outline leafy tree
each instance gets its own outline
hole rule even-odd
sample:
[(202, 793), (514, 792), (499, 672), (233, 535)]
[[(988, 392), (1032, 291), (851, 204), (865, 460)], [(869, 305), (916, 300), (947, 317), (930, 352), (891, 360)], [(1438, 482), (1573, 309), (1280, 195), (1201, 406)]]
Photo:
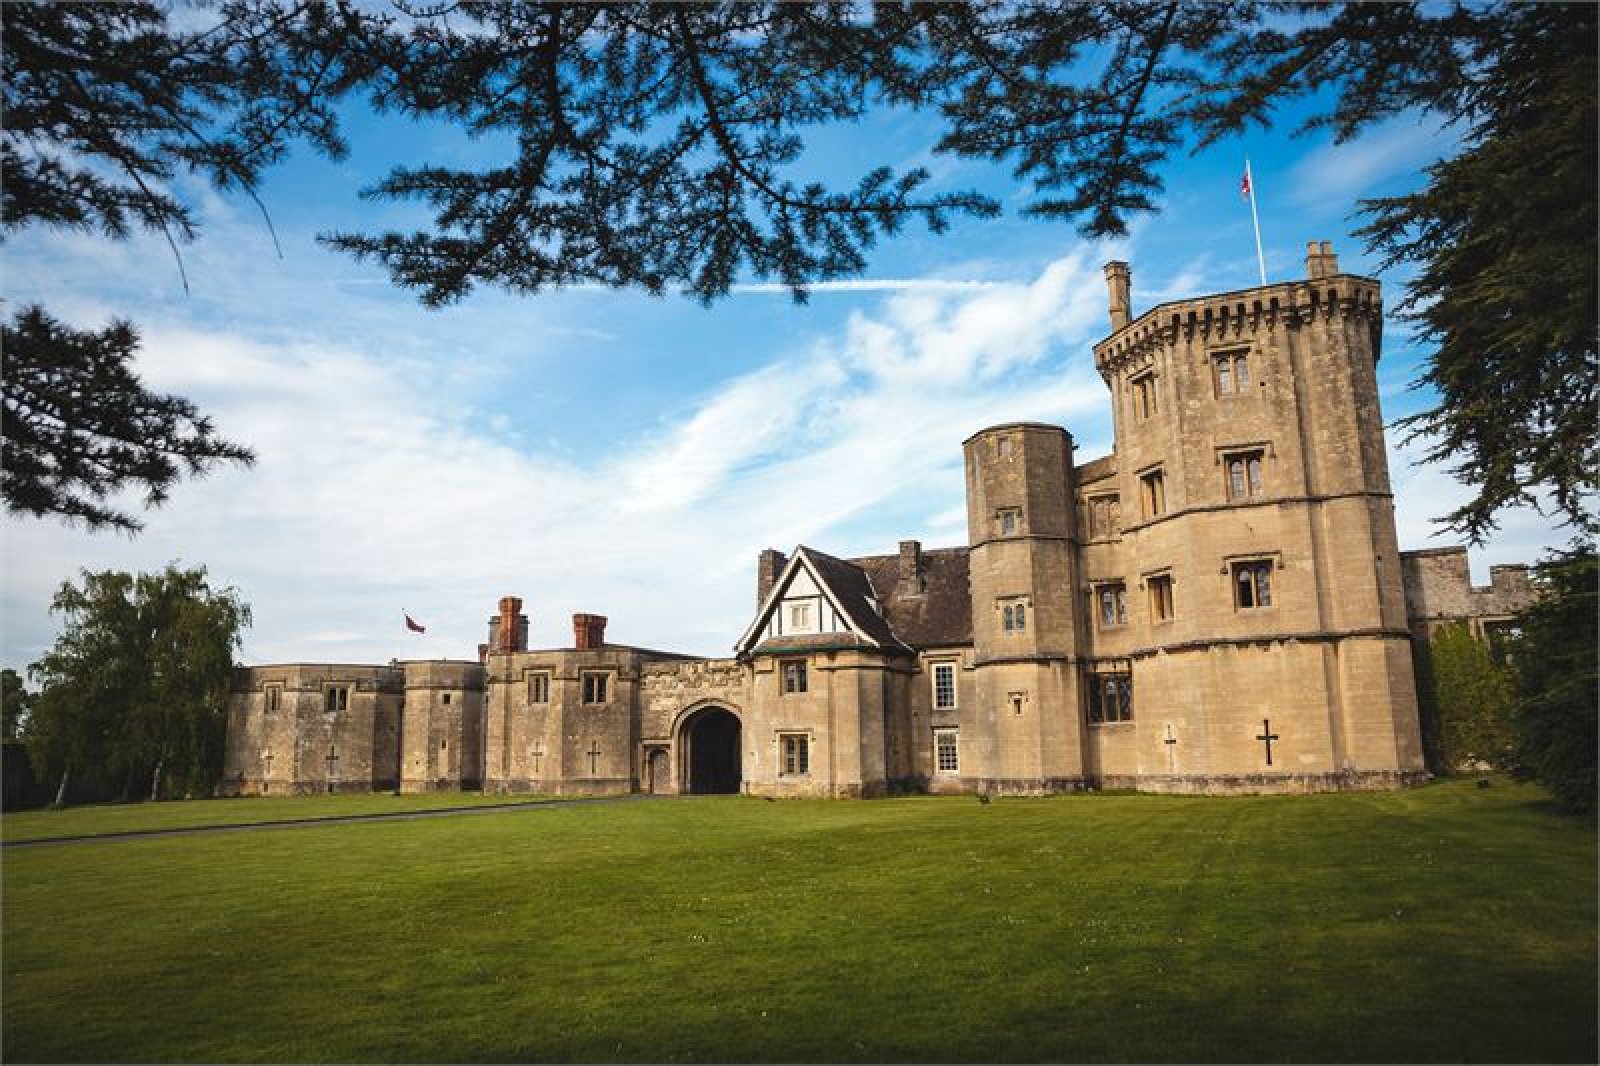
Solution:
[(1038, 0), (1024, 4), (478, 3), (373, 10), (331, 0), (235, 0), (220, 6), (214, 28), (178, 31), (151, 5), (21, 5), (7, 18), (4, 224), (96, 228), (119, 237), (134, 223), (186, 240), (196, 221), (159, 181), (181, 166), (251, 194), (262, 170), (302, 138), (330, 156), (343, 153), (334, 107), (344, 94), (362, 90), (377, 109), (457, 124), (502, 150), (503, 161), (477, 170), (408, 161), (366, 194), (427, 204), (433, 225), (413, 233), (328, 233), (331, 245), (377, 262), (431, 306), (453, 302), (483, 283), (529, 293), (579, 283), (682, 289), (709, 303), (745, 274), (783, 281), (802, 299), (808, 283), (860, 273), (876, 240), (917, 219), (937, 232), (956, 214), (994, 215), (997, 204), (971, 191), (932, 193), (920, 168), (898, 174), (874, 161), (838, 187), (804, 178), (807, 134), (887, 106), (937, 114), (945, 128), (933, 150), (1011, 165), (1030, 215), (1076, 221), (1087, 236), (1122, 234), (1131, 215), (1155, 209), (1168, 157), (1270, 122), (1286, 102), (1301, 101), (1342, 140), (1404, 110), (1428, 110), (1462, 126), (1466, 145), (1416, 196), (1370, 204), (1369, 240), (1392, 263), (1423, 268), (1410, 308), (1442, 347), (1426, 381), (1440, 389), (1440, 406), (1413, 421), (1481, 492), (1450, 520), (1476, 540), (1502, 507), (1549, 488), (1564, 518), (1586, 527), (1585, 497), (1596, 489), (1596, 451), (1582, 431), (1594, 408), (1595, 176), (1594, 117), (1595, 11), (1584, 5), (1183, 3), (1178, 0)]
[(1576, 542), (1566, 550), (1551, 553), (1534, 568), (1533, 580), (1542, 595), (1520, 618), (1520, 635), (1511, 644), (1519, 679), (1517, 691), (1515, 773), (1544, 783), (1564, 806), (1575, 812), (1592, 813), (1596, 808), (1597, 770), (1597, 702), (1600, 599), (1596, 596), (1600, 571), (1593, 543)]
[(1495, 514), (1508, 505), (1539, 502), (1535, 490), (1549, 488), (1560, 511), (1585, 530), (1596, 528), (1585, 497), (1596, 489), (1597, 323), (1596, 193), (1597, 147), (1595, 9), (1588, 6), (1534, 3), (1506, 12), (1504, 32), (1484, 41), (1477, 59), (1494, 64), (1496, 77), (1462, 93), (1473, 125), (1465, 151), (1430, 168), (1428, 185), (1412, 195), (1370, 202), (1367, 234), (1389, 264), (1414, 263), (1422, 267), (1404, 302), (1409, 317), (1438, 348), (1421, 383), (1438, 391), (1438, 405), (1402, 421), (1411, 437), (1428, 441), (1427, 459), (1452, 464), (1457, 477), (1478, 487), (1476, 496), (1447, 517), (1449, 522), (1476, 540), (1495, 528)]
[(1448, 774), (1480, 760), (1497, 770), (1510, 768), (1515, 740), (1512, 718), (1516, 679), (1512, 669), (1494, 660), (1486, 643), (1478, 638), (1464, 622), (1441, 627), (1432, 637), (1429, 657), (1433, 687), (1433, 703), (1439, 719), (1438, 767)]
[(56, 514), (91, 526), (138, 530), (141, 524), (131, 515), (108, 502), (108, 496), (141, 485), (146, 506), (158, 505), (181, 473), (198, 474), (219, 461), (253, 462), (250, 451), (218, 437), (207, 419), (182, 397), (154, 394), (145, 389), (130, 365), (138, 346), (138, 336), (130, 323), (117, 322), (101, 332), (82, 332), (65, 327), (37, 307), (29, 307), (1, 327), (6, 364), (2, 383), (5, 429), (0, 483), (9, 509), (38, 515)]
[(3, 737), (8, 740), (16, 738), (22, 725), (26, 721), (34, 694), (27, 691), (23, 678), (17, 671), (7, 668), (0, 671), (0, 713), (3, 717)]
[(84, 571), (82, 585), (63, 583), (51, 607), (65, 618), (65, 629), (51, 650), (30, 669), (43, 685), (27, 730), (30, 754), (41, 777), (59, 777), (58, 804), (64, 797), (69, 777), (80, 776), (106, 783), (123, 798), (209, 793), (221, 774), (227, 696), (232, 676), (232, 654), (251, 615), (233, 589), (212, 590), (203, 567), (189, 570), (170, 565), (158, 575)]

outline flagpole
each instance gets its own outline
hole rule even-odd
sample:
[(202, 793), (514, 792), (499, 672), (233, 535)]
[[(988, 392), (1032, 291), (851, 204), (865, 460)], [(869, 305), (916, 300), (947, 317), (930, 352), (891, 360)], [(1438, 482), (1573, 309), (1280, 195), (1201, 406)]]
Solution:
[(1253, 179), (1248, 158), (1245, 165), (1245, 183), (1248, 191), (1258, 260), (1258, 266), (1262, 287), (1267, 285), (1259, 222), (1257, 211)]

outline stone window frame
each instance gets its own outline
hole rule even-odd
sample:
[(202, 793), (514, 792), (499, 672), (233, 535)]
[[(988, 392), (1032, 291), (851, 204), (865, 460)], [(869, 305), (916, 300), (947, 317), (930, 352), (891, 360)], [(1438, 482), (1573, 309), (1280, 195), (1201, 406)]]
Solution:
[(441, 704), (447, 706), (452, 704), (452, 693), (447, 691), (440, 693)]
[(997, 536), (1014, 536), (1022, 534), (1023, 511), (1021, 507), (1004, 507), (996, 509), (995, 514)]
[[(1120, 630), (1126, 627), (1129, 619), (1127, 607), (1127, 581), (1120, 577), (1092, 580), (1090, 584), (1090, 612), (1098, 629), (1102, 631)], [(1110, 590), (1115, 590), (1121, 594), (1114, 600), (1116, 621), (1105, 622), (1103, 595)]]
[(778, 777), (798, 777), (809, 776), (809, 752), (812, 737), (808, 731), (790, 730), (779, 730), (776, 735), (778, 754)]
[[(1271, 441), (1251, 441), (1216, 448), (1216, 461), (1222, 471), (1224, 498), (1231, 502), (1240, 501), (1246, 502), (1264, 499), (1267, 495), (1266, 490), (1267, 461), (1275, 457)], [(1235, 493), (1232, 476), (1234, 463), (1240, 460), (1246, 460), (1244, 492)], [(1257, 462), (1255, 484), (1250, 483), (1248, 460), (1253, 459)]]
[(274, 682), (263, 685), (264, 713), (275, 713), (281, 709), (284, 686), (282, 682)]
[(785, 696), (806, 694), (809, 690), (807, 660), (803, 658), (791, 658), (780, 661), (780, 693)]
[(324, 687), (324, 713), (335, 713), (349, 710), (350, 691), (353, 686), (348, 683), (327, 683)]
[(1115, 538), (1121, 531), (1120, 491), (1097, 492), (1087, 496), (1085, 500), (1085, 516), (1090, 540)]
[(527, 703), (531, 705), (546, 704), (550, 703), (552, 673), (548, 670), (526, 670), (525, 674), (526, 692)]
[(1008, 637), (1027, 633), (1028, 615), (1032, 607), (1030, 596), (1008, 596), (997, 598), (995, 606), (1001, 617), (1001, 631), (1003, 636)]
[(1146, 590), (1146, 597), (1151, 625), (1162, 625), (1172, 623), (1176, 619), (1174, 581), (1171, 569), (1168, 567), (1142, 574), (1142, 584)]
[(1247, 395), (1253, 379), (1249, 369), (1250, 347), (1244, 346), (1214, 350), (1210, 354), (1211, 369), (1214, 392), (1217, 398), (1235, 398)]
[(1502, 666), (1509, 665), (1513, 657), (1512, 646), (1523, 630), (1517, 615), (1496, 615), (1481, 617), (1475, 620), (1479, 639), (1484, 645), (1492, 661)]
[(1012, 437), (1008, 434), (1003, 434), (995, 437), (995, 445), (996, 457), (1000, 459), (1008, 459), (1012, 457), (1014, 452)]
[(1167, 499), (1165, 488), (1165, 477), (1164, 464), (1158, 463), (1137, 472), (1140, 489), (1141, 510), (1144, 518), (1149, 520), (1160, 517), (1168, 512)]
[(933, 727), (934, 773), (943, 777), (960, 774), (959, 727)]
[[(1272, 572), (1281, 568), (1281, 561), (1269, 554), (1230, 558), (1225, 561), (1224, 572), (1228, 575), (1233, 606), (1236, 611), (1257, 611), (1272, 610), (1275, 606)], [(1241, 594), (1241, 586), (1249, 589), (1248, 597), (1252, 602), (1245, 602), (1246, 596)]]
[(1136, 422), (1146, 422), (1160, 413), (1160, 395), (1159, 382), (1160, 376), (1153, 367), (1147, 367), (1130, 374), (1128, 381), (1129, 402)]
[[(932, 709), (938, 711), (958, 709), (959, 703), (958, 665), (955, 659), (932, 660), (929, 665), (931, 701)], [(949, 682), (948, 689), (948, 703), (941, 700), (940, 672), (947, 672)]]
[(610, 702), (610, 681), (613, 671), (599, 670), (587, 670), (580, 673), (581, 696), (583, 704), (593, 706), (605, 705)]
[[(1088, 668), (1084, 674), (1085, 720), (1090, 727), (1113, 726), (1133, 722), (1135, 714), (1135, 702), (1131, 669), (1102, 669)], [(1112, 714), (1107, 714), (1108, 706)], [(1112, 702), (1108, 704), (1108, 695)]]
[(1007, 693), (1007, 704), (1011, 709), (1014, 716), (1019, 717), (1023, 714), (1026, 706), (1029, 701), (1029, 693), (1025, 690), (1012, 690)]

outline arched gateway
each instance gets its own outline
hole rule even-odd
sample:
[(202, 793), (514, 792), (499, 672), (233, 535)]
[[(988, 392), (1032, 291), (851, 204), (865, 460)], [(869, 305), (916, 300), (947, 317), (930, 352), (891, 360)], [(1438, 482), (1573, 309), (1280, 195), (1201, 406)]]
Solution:
[(737, 716), (725, 708), (710, 706), (696, 712), (684, 721), (680, 735), (680, 749), (682, 753), (683, 791), (692, 794), (717, 794), (738, 793), (741, 789), (741, 723)]

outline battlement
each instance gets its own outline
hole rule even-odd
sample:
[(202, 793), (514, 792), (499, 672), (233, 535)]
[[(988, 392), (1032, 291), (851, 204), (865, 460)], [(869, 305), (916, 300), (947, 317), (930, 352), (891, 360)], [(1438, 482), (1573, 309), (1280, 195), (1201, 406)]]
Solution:
[(1380, 324), (1382, 317), (1381, 285), (1375, 280), (1355, 275), (1341, 274), (1310, 281), (1294, 281), (1159, 304), (1093, 347), (1097, 370), (1108, 384), (1124, 366), (1161, 348), (1198, 336), (1221, 344), (1280, 324), (1292, 327), (1340, 316)]
[(1482, 586), (1471, 584), (1467, 548), (1459, 546), (1400, 552), (1400, 559), (1408, 612), (1414, 624), (1424, 624), (1441, 619), (1468, 620), (1509, 617), (1520, 613), (1534, 602), (1536, 593), (1529, 579), (1528, 567), (1521, 564), (1503, 564), (1490, 566), (1490, 585)]

